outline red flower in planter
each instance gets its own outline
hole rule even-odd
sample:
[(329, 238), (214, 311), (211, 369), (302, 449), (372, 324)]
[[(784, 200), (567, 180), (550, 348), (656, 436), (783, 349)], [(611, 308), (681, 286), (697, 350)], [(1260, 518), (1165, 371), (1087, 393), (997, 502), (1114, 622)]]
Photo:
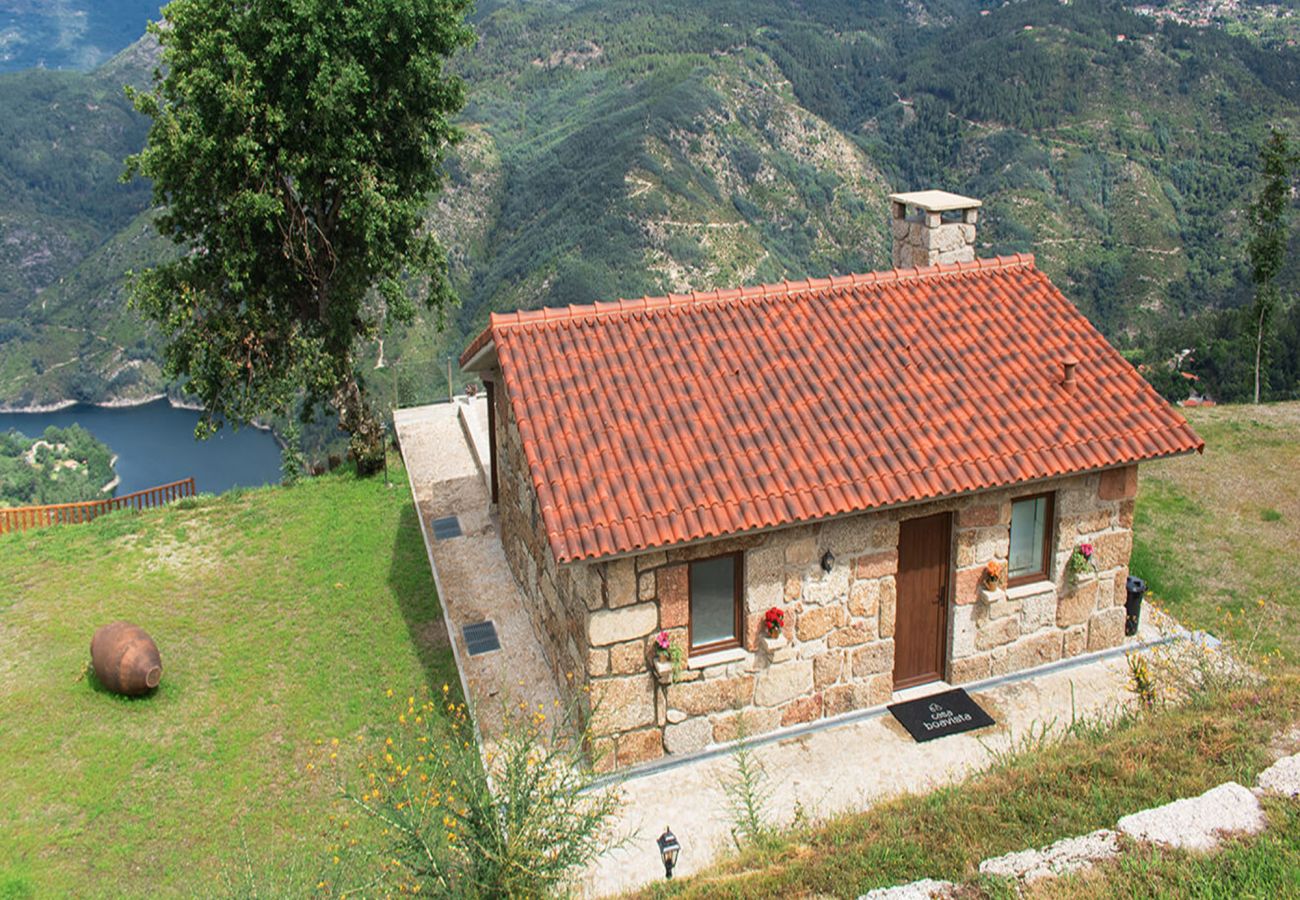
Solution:
[(772, 607), (765, 613), (763, 623), (764, 630), (767, 637), (772, 638), (779, 636), (784, 626), (784, 611), (777, 607)]

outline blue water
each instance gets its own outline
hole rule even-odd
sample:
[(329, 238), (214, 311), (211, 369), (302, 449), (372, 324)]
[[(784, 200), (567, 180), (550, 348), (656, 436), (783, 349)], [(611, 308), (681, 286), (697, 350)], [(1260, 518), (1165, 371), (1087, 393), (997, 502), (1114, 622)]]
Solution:
[(172, 408), (164, 399), (143, 406), (120, 408), (77, 406), (51, 413), (0, 413), (0, 431), (15, 429), (31, 437), (39, 436), (49, 424), (62, 427), (80, 423), (119, 456), (116, 469), (122, 481), (116, 492), (120, 495), (193, 476), (199, 492), (221, 493), (237, 485), (251, 487), (280, 482), (280, 448), (269, 432), (247, 427), (235, 433), (228, 427), (204, 442), (194, 441), (194, 430), (199, 415), (196, 411)]

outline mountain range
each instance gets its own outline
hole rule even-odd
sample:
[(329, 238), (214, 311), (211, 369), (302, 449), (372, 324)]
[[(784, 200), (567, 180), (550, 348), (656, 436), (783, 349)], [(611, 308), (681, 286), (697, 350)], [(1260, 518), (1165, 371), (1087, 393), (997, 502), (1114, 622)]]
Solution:
[[(455, 63), (470, 87), (464, 139), (448, 165), (449, 187), (431, 202), (429, 220), (449, 248), (461, 302), (440, 331), (431, 316), (386, 335), (370, 352), (377, 394), (405, 404), (446, 394), (446, 362), (493, 311), (877, 269), (889, 265), (886, 196), (892, 191), (936, 187), (981, 198), (980, 254), (1029, 252), (1102, 331), (1136, 361), (1162, 361), (1192, 322), (1211, 322), (1251, 298), (1244, 246), (1245, 210), (1256, 187), (1259, 149), (1272, 126), (1295, 132), (1300, 119), (1300, 50), (1269, 32), (1239, 34), (1134, 11), (1120, 2), (1032, 0), (1007, 5), (958, 0), (856, 3), (848, 0), (594, 0), (484, 0), (475, 13), (479, 44)], [(131, 111), (120, 86), (146, 83), (158, 59), (144, 39), (103, 65), (84, 72), (32, 69), (0, 75), (0, 404), (33, 406), (71, 399), (99, 402), (139, 399), (165, 389), (154, 335), (125, 304), (124, 274), (177, 252), (151, 230), (148, 185), (118, 183), (122, 158), (140, 147), (148, 124)], [(1294, 261), (1283, 274), (1284, 287), (1300, 283)]]

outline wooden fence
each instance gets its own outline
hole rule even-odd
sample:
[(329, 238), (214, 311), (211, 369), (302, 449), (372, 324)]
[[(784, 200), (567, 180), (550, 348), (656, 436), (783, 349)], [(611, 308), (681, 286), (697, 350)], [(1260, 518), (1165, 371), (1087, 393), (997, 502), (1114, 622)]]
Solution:
[(88, 522), (105, 513), (122, 509), (133, 509), (140, 510), (162, 506), (181, 498), (195, 495), (195, 481), (191, 478), (108, 499), (51, 505), (10, 508), (0, 508), (0, 534), (60, 524), (74, 524)]

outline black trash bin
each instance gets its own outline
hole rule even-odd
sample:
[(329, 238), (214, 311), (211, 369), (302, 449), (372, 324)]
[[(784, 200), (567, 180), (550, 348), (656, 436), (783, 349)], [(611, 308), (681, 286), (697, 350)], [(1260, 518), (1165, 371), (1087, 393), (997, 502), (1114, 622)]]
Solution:
[(1125, 632), (1126, 636), (1133, 636), (1137, 634), (1143, 598), (1147, 590), (1146, 582), (1141, 578), (1129, 576), (1126, 583), (1127, 590), (1126, 605), (1126, 621)]

